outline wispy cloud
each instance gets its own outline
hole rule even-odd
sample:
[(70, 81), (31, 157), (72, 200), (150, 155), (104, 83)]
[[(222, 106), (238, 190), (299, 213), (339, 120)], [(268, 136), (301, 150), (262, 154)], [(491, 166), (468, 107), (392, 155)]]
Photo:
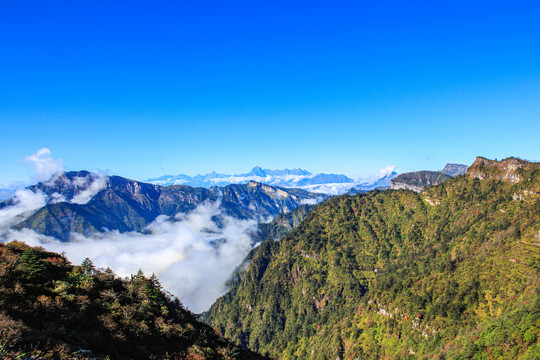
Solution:
[(395, 165), (389, 165), (381, 169), (375, 174), (374, 175), (375, 178), (379, 179), (391, 174), (391, 173), (395, 171), (396, 167)]
[(318, 204), (320, 202), (325, 198), (321, 197), (317, 199), (305, 199), (301, 201), (301, 204), (314, 205)]
[(85, 204), (96, 194), (107, 186), (107, 177), (102, 174), (97, 174), (94, 176), (78, 177), (73, 180), (73, 184), (78, 188), (83, 188), (77, 195), (75, 195), (71, 201), (72, 203), (81, 204)]

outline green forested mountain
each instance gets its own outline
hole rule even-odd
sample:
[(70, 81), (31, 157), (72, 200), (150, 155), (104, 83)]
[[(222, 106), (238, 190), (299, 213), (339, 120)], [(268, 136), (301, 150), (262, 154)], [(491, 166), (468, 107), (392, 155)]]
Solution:
[(315, 208), (300, 225), (280, 241), (267, 240), (251, 253), (245, 268), (231, 284), (231, 290), (216, 302), (206, 315), (206, 320), (229, 339), (276, 358), (289, 359), (469, 359), (540, 359), (540, 165), (511, 158), (499, 162), (478, 158), (466, 174), (419, 193), (406, 190), (373, 191), (365, 194), (332, 198)]
[(405, 189), (412, 190), (418, 192), (422, 191), (424, 188), (438, 185), (451, 178), (452, 176), (444, 174), (443, 172), (435, 171), (418, 171), (414, 172), (411, 172), (398, 175), (396, 178), (392, 179), (390, 185), (391, 189)]
[(126, 279), (117, 278), (110, 270), (100, 271), (94, 268), (90, 260), (86, 260), (81, 266), (73, 266), (61, 255), (30, 247), (18, 241), (0, 245), (0, 359), (219, 359), (263, 359), (263, 357), (234, 345), (220, 336), (210, 327), (195, 320), (194, 316), (182, 306), (179, 301), (164, 293), (156, 277), (146, 277), (141, 273)]
[(256, 236), (257, 240), (261, 241), (269, 239), (279, 240), (299, 225), (307, 216), (314, 207), (314, 205), (301, 205), (290, 212), (279, 214), (270, 222), (266, 223), (259, 223), (259, 232)]

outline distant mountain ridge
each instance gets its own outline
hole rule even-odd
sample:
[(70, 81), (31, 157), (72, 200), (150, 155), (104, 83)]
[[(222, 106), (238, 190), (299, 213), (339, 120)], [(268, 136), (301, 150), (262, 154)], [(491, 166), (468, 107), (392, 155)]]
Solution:
[(294, 169), (273, 170), (269, 169), (263, 169), (259, 166), (255, 166), (251, 171), (247, 173), (231, 175), (227, 174), (220, 174), (215, 171), (204, 175), (197, 175), (192, 177), (183, 174), (175, 175), (166, 175), (156, 178), (147, 179), (147, 182), (154, 184), (163, 186), (174, 185), (184, 185), (209, 188), (215, 186), (224, 186), (237, 183), (245, 183), (252, 180), (271, 185), (289, 187), (296, 187), (315, 184), (330, 183), (349, 183), (355, 181), (346, 176), (339, 174), (313, 174), (309, 171), (298, 168)]
[(438, 185), (453, 177), (463, 175), (467, 172), (468, 166), (460, 164), (452, 164), (448, 163), (441, 171), (418, 171), (401, 174), (390, 181), (390, 188), (395, 190), (404, 189), (412, 190), (416, 192), (420, 192), (426, 188)]
[(405, 173), (400, 175), (391, 181), (391, 189), (397, 190), (400, 189), (407, 189), (412, 190), (416, 192), (421, 192), (424, 188), (438, 185), (451, 178), (451, 176), (446, 175), (441, 172), (433, 171), (419, 171), (415, 172)]
[(242, 174), (233, 175), (221, 174), (214, 172), (203, 175), (197, 175), (193, 177), (184, 174), (174, 175), (167, 175), (146, 180), (150, 183), (163, 186), (178, 185), (186, 185), (190, 186), (210, 188), (214, 186), (226, 186), (232, 184), (237, 184), (246, 183), (250, 181), (255, 181), (269, 185), (290, 188), (299, 188), (313, 192), (319, 192), (334, 195), (342, 194), (352, 189), (356, 189), (359, 191), (366, 191), (378, 188), (384, 188), (390, 185), (389, 181), (399, 174), (395, 172), (383, 175), (379, 178), (354, 180), (343, 174), (332, 174), (320, 173), (314, 174), (301, 168), (277, 170), (263, 169), (259, 166), (255, 166), (250, 172)]

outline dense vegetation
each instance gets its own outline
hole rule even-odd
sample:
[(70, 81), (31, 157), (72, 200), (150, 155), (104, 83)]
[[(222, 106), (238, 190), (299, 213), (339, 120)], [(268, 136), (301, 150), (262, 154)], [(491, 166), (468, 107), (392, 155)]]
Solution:
[[(206, 315), (206, 320), (228, 338), (262, 353), (285, 359), (380, 359), (409, 358), (450, 359), (540, 359), (540, 166), (531, 163), (517, 166), (473, 164), (470, 176), (461, 176), (418, 194), (407, 190), (374, 191), (364, 194), (333, 198), (315, 208), (299, 226), (280, 241), (267, 240), (250, 254), (250, 262), (231, 284), (231, 290), (216, 302)], [(510, 182), (499, 179), (522, 179)]]
[(307, 216), (313, 209), (315, 205), (301, 205), (292, 211), (285, 213), (279, 214), (270, 222), (259, 224), (259, 229), (258, 233), (255, 237), (255, 239), (260, 241), (270, 239), (278, 240), (287, 235), (290, 231), (298, 226)]
[(164, 293), (157, 279), (153, 276), (148, 278), (140, 272), (126, 279), (117, 278), (110, 270), (97, 270), (88, 258), (79, 266), (70, 265), (65, 257), (17, 242), (0, 245), (0, 358), (34, 358), (77, 359), (94, 358), (129, 359), (261, 359), (258, 355), (229, 343), (208, 326), (196, 321), (193, 314), (183, 308), (179, 300)]
[(452, 177), (441, 172), (435, 171), (417, 171), (415, 172), (411, 172), (398, 175), (397, 177), (391, 180), (391, 184), (403, 184), (408, 185), (412, 187), (421, 188), (439, 185), (440, 184), (451, 178)]

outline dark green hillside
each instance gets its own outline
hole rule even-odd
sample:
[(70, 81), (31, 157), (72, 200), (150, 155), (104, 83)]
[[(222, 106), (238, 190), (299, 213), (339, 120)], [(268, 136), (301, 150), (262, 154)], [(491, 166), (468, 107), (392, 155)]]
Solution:
[(417, 172), (404, 173), (391, 180), (391, 189), (407, 189), (419, 192), (425, 188), (438, 185), (442, 183), (451, 178), (452, 177), (441, 172), (435, 171), (415, 171)]
[[(255, 250), (245, 273), (233, 283), (231, 290), (214, 304), (207, 314), (207, 321), (227, 337), (256, 351), (285, 359), (393, 359), (397, 358), (460, 359), (536, 359), (540, 357), (540, 272), (540, 164), (530, 164), (517, 168), (505, 161), (496, 163), (497, 171), (490, 168), (493, 164), (475, 162), (467, 176), (458, 177), (418, 194), (407, 190), (374, 191), (366, 194), (333, 198), (314, 209), (300, 225), (281, 241), (265, 241)], [(515, 171), (523, 181), (514, 183), (489, 177), (490, 173), (503, 171), (507, 179)], [(487, 175), (481, 180), (475, 178), (479, 173)]]
[(109, 270), (101, 271), (94, 268), (88, 259), (80, 266), (71, 266), (63, 256), (27, 246), (23, 243), (13, 242), (0, 245), (0, 358), (13, 359), (93, 359), (263, 359), (259, 355), (233, 345), (219, 335), (211, 328), (195, 320), (193, 314), (183, 308), (180, 302), (164, 293), (157, 279), (153, 276), (149, 278), (140, 273), (128, 279), (120, 279)]
[(258, 238), (260, 241), (268, 239), (278, 240), (286, 235), (301, 223), (313, 209), (315, 205), (301, 205), (290, 212), (279, 214), (269, 223), (259, 223), (259, 231)]

